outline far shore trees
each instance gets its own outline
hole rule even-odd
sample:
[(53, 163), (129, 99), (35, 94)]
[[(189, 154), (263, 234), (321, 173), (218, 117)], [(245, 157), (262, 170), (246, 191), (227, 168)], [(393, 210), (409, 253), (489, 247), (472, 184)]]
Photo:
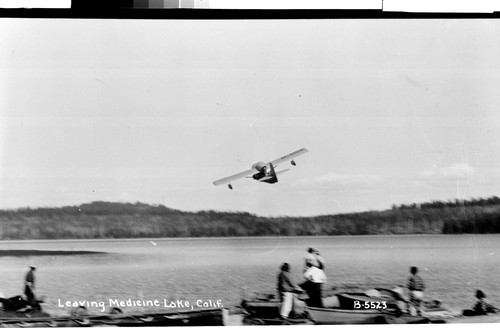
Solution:
[(106, 238), (152, 238), (175, 237), (228, 237), (261, 236), (362, 235), (387, 234), (471, 234), (500, 233), (500, 198), (495, 196), (485, 199), (455, 200), (446, 202), (436, 201), (418, 204), (394, 205), (391, 210), (317, 216), (313, 217), (261, 217), (245, 212), (219, 212), (213, 211), (185, 212), (158, 205), (104, 202), (100, 202), (57, 208), (26, 208), (0, 211), (0, 240), (35, 239), (83, 239)]

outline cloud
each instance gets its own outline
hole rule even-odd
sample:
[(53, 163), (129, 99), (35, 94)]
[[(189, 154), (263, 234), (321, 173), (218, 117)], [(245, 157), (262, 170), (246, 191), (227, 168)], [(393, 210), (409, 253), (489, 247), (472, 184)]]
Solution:
[(301, 180), (300, 184), (328, 186), (341, 187), (345, 188), (352, 187), (366, 187), (373, 186), (380, 183), (383, 179), (379, 175), (363, 174), (340, 174), (332, 172), (321, 176), (313, 177)]
[(455, 163), (449, 166), (440, 168), (436, 167), (431, 170), (425, 171), (421, 174), (425, 178), (440, 179), (454, 179), (452, 180), (461, 179), (469, 179), (471, 175), (475, 170), (469, 164), (465, 163)]
[(476, 170), (468, 164), (463, 162), (461, 163), (454, 163), (445, 167), (434, 167), (433, 169), (423, 172), (420, 177), (413, 181), (414, 186), (419, 187), (429, 188), (434, 191), (446, 192), (450, 198), (452, 194), (459, 198), (467, 197), (471, 192), (476, 193), (480, 190), (484, 190), (485, 186), (479, 181), (480, 174), (476, 172)]

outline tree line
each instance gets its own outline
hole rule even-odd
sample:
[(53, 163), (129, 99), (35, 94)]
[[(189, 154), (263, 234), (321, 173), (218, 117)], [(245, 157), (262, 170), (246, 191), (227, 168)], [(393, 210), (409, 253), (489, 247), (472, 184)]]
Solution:
[(57, 208), (24, 208), (0, 211), (0, 239), (68, 239), (91, 238), (136, 238), (264, 236), (360, 235), (377, 234), (450, 234), (473, 233), (500, 233), (500, 198), (496, 197), (489, 198), (442, 202), (434, 202), (393, 206), (391, 210), (316, 216), (312, 217), (261, 217), (247, 212), (223, 212), (211, 211), (185, 212), (169, 208), (162, 205), (151, 205), (140, 203), (95, 202), (78, 206), (69, 206)]

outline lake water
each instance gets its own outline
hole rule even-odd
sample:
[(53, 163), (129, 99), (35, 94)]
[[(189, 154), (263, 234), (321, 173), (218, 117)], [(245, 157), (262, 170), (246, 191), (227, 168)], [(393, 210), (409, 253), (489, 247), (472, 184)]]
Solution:
[[(45, 311), (58, 315), (68, 314), (70, 309), (65, 302), (90, 302), (89, 311), (99, 313), (103, 304), (106, 313), (114, 301), (149, 300), (148, 305), (139, 304), (122, 306), (125, 312), (167, 311), (165, 304), (172, 305), (171, 301), (186, 300), (196, 308), (219, 300), (223, 307), (231, 308), (239, 304), (244, 293), (249, 296), (254, 291), (274, 293), (280, 263), (287, 262), (291, 263), (293, 276), (300, 282), (306, 248), (311, 246), (319, 248), (326, 261), (327, 288), (349, 284), (390, 285), (405, 284), (410, 266), (418, 266), (427, 285), (426, 298), (441, 300), (445, 306), (457, 310), (474, 305), (474, 292), (478, 287), (486, 293), (490, 301), (498, 306), (500, 302), (500, 235), (444, 235), (420, 236), (402, 236), (269, 237), (261, 238), (214, 238), (107, 240), (0, 241), (0, 249), (77, 250), (102, 251), (106, 254), (52, 256), (0, 257), (0, 291), (7, 297), (21, 294), (28, 265), (37, 265), (37, 294), (46, 296)], [(156, 300), (158, 305), (151, 303)]]

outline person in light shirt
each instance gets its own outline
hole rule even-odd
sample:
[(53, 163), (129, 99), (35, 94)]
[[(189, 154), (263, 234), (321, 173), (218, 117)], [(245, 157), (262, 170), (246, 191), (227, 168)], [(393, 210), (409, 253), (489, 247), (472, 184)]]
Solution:
[(307, 301), (308, 306), (315, 307), (323, 307), (322, 296), (322, 286), (327, 280), (325, 273), (319, 268), (308, 262), (306, 265), (307, 269), (304, 274), (306, 281), (302, 285), (306, 291), (309, 297)]

